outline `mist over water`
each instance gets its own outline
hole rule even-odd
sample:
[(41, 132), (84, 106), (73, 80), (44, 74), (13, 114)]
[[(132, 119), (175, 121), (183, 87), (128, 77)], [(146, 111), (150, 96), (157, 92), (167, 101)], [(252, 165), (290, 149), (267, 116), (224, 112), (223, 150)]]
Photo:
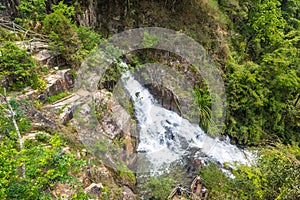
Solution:
[(168, 110), (160, 106), (147, 89), (142, 86), (129, 72), (128, 72), (123, 75), (122, 79), (124, 86), (129, 93), (134, 103), (135, 116), (138, 122), (139, 136), (137, 151), (140, 157), (147, 160), (143, 163), (148, 163), (140, 166), (138, 172), (146, 171), (144, 172), (157, 173), (167, 171), (170, 166), (175, 163), (183, 163), (189, 158), (199, 159), (203, 162), (207, 161), (211, 161), (222, 165), (227, 162), (237, 162), (241, 164), (251, 164), (245, 155), (250, 154), (242, 150), (235, 146), (230, 144), (229, 140), (225, 141), (221, 141), (217, 138), (212, 138), (203, 131), (197, 124), (193, 124), (181, 117), (176, 113)]

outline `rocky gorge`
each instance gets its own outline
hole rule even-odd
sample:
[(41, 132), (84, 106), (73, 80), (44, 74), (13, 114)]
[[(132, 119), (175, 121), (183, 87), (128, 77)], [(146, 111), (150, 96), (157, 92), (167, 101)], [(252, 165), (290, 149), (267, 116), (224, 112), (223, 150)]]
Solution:
[(219, 1), (209, 0), (62, 0), (0, 0), (0, 199), (176, 199), (299, 199), (299, 100), (299, 2), (295, 0), (252, 1), (248, 0)]

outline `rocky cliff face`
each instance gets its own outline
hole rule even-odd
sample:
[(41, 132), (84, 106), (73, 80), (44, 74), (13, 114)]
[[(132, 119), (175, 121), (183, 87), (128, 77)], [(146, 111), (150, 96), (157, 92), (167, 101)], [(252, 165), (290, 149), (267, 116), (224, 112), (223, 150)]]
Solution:
[[(94, 165), (89, 165), (83, 168), (78, 176), (84, 186), (86, 187), (85, 192), (96, 198), (100, 198), (104, 195), (103, 188), (109, 188), (109, 199), (136, 199), (135, 190), (135, 181), (134, 177), (120, 174), (118, 166), (114, 163), (108, 164), (91, 149), (89, 147), (84, 138), (88, 138), (95, 143), (101, 140), (103, 136), (112, 147), (114, 142), (123, 141), (120, 147), (122, 151), (118, 156), (128, 165), (135, 161), (132, 155), (134, 151), (134, 143), (131, 136), (132, 128), (131, 116), (127, 112), (114, 98), (109, 98), (109, 92), (105, 90), (98, 91), (94, 95), (99, 105), (107, 104), (107, 108), (101, 111), (101, 117), (97, 125), (95, 135), (87, 131), (80, 131), (80, 128), (78, 120), (86, 120), (88, 125), (90, 120), (89, 116), (93, 110), (88, 107), (85, 109), (86, 114), (84, 119), (74, 118), (76, 108), (84, 102), (82, 100), (88, 95), (83, 91), (72, 92), (74, 84), (74, 80), (70, 73), (70, 69), (54, 71), (47, 76), (47, 85), (43, 93), (34, 90), (30, 90), (25, 94), (18, 96), (18, 100), (28, 100), (32, 102), (39, 101), (43, 104), (41, 108), (37, 108), (32, 105), (23, 105), (23, 109), (31, 120), (33, 125), (30, 133), (25, 133), (25, 138), (40, 130), (44, 131), (46, 130), (59, 132), (72, 140), (69, 145), (73, 143), (77, 145), (78, 157), (82, 157), (100, 164)], [(68, 198), (72, 196), (72, 191), (68, 184), (59, 184), (53, 194), (60, 195)], [(50, 104), (47, 100), (50, 97), (69, 90), (71, 94)], [(68, 148), (62, 151), (74, 151), (74, 147)], [(107, 154), (112, 159), (116, 155)]]
[(176, 15), (177, 12), (181, 12), (183, 7), (186, 5), (190, 5), (190, 3), (185, 3), (180, 0), (146, 1), (148, 0), (136, 1), (110, 0), (98, 1), (100, 0), (90, 0), (86, 1), (80, 1), (82, 7), (82, 11), (77, 13), (77, 19), (81, 25), (94, 27), (99, 30), (105, 35), (116, 33), (123, 31), (130, 28), (134, 28), (146, 26), (168, 26), (167, 19), (168, 15), (172, 16)]
[(93, 27), (101, 31), (105, 35), (113, 33), (121, 32), (121, 31), (125, 30), (126, 24), (126, 17), (128, 14), (128, 10), (129, 6), (128, 5), (129, 1), (107, 0), (102, 1), (92, 0), (87, 1), (82, 1), (81, 4), (82, 8), (82, 12), (77, 12), (77, 19), (80, 25)]

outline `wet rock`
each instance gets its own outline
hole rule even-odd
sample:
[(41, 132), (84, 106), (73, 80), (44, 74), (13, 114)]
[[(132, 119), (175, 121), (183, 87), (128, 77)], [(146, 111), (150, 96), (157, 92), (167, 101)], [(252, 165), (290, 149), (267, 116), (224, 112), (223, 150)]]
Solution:
[(74, 88), (74, 79), (70, 72), (70, 68), (65, 70), (59, 70), (55, 72), (55, 73), (48, 76), (46, 80), (47, 84), (43, 93), (40, 93), (39, 91), (31, 89), (32, 88), (26, 88), (26, 93), (17, 97), (17, 100), (22, 100), (26, 99), (33, 100), (39, 100), (43, 103), (45, 103), (47, 99), (51, 96), (56, 95), (59, 93), (63, 92), (68, 91)]
[(101, 110), (98, 111), (101, 112), (101, 118), (100, 120), (101, 126), (106, 135), (111, 139), (115, 139), (117, 135), (126, 133), (130, 132), (130, 121), (131, 117), (130, 116), (127, 112), (114, 98), (109, 92), (105, 90), (101, 90), (101, 92), (98, 92), (94, 95), (97, 100), (98, 104), (106, 105), (106, 107)]
[(198, 122), (197, 107), (194, 103), (193, 88), (194, 83), (189, 76), (183, 76), (184, 72), (180, 72), (170, 67), (162, 67), (159, 65), (153, 65), (137, 70), (134, 76), (138, 81), (146, 87), (162, 107), (175, 112), (192, 122)]

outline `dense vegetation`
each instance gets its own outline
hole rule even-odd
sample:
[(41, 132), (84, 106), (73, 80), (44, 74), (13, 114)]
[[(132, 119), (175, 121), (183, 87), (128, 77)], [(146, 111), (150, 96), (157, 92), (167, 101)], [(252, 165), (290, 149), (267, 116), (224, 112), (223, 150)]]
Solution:
[[(153, 18), (161, 26), (178, 30), (190, 36), (205, 47), (216, 62), (225, 81), (227, 100), (226, 127), (223, 133), (229, 135), (236, 143), (246, 146), (255, 146), (261, 156), (253, 167), (243, 166), (234, 168), (235, 179), (230, 179), (221, 172), (217, 166), (211, 164), (204, 169), (200, 173), (212, 199), (300, 199), (300, 146), (300, 58), (299, 54), (300, 40), (300, 0), (217, 0), (201, 1), (193, 0), (153, 1), (141, 0), (121, 1), (102, 1), (107, 12), (113, 12), (114, 5), (121, 13), (127, 26), (134, 27), (133, 21), (142, 16), (144, 7), (150, 9), (153, 5), (156, 9)], [(22, 149), (19, 145), (19, 138), (12, 121), (12, 117), (7, 113), (8, 105), (1, 100), (0, 117), (0, 198), (15, 199), (35, 199), (50, 198), (49, 193), (59, 182), (70, 182), (78, 188), (78, 198), (86, 198), (82, 192), (80, 186), (72, 174), (84, 162), (74, 159), (74, 154), (60, 154), (64, 144), (59, 135), (48, 135), (42, 132), (33, 139), (26, 141)], [(91, 28), (79, 26), (76, 16), (86, 4), (81, 1), (22, 0), (16, 8), (17, 14), (15, 21), (25, 27), (45, 35), (50, 39), (50, 50), (56, 61), (56, 65), (77, 70), (82, 60), (88, 55), (97, 44), (103, 41), (101, 35)], [(14, 42), (23, 39), (0, 28), (0, 83), (11, 92), (19, 91), (28, 86), (43, 91), (45, 83), (42, 78), (41, 68), (26, 51), (21, 49)], [(196, 101), (202, 106), (200, 115), (204, 118), (201, 125), (205, 128), (209, 125), (209, 108), (210, 98), (203, 89), (195, 87)], [(163, 179), (164, 184), (160, 187), (161, 181), (154, 179), (144, 186), (149, 190), (154, 190), (151, 196), (164, 199), (170, 189), (168, 179)], [(22, 134), (30, 129), (30, 123), (15, 100), (9, 101), (16, 114), (16, 120)], [(144, 25), (152, 25), (151, 19), (144, 19)], [(21, 179), (23, 164), (26, 168), (25, 174)], [(97, 30), (108, 35), (107, 31)], [(0, 4), (2, 10), (6, 6)]]
[[(67, 144), (60, 134), (50, 130), (40, 131), (34, 130), (34, 136), (30, 136), (31, 126), (31, 122), (25, 114), (21, 107), (34, 105), (39, 109), (42, 107), (41, 102), (37, 101), (31, 102), (21, 102), (22, 106), (13, 98), (6, 97), (5, 90), (6, 88), (11, 96), (18, 95), (24, 92), (21, 90), (28, 86), (41, 92), (45, 89), (46, 83), (42, 78), (49, 69), (36, 61), (32, 57), (32, 51), (29, 52), (17, 45), (15, 41), (22, 41), (24, 35), (17, 33), (12, 33), (4, 29), (0, 29), (0, 79), (1, 83), (0, 112), (0, 160), (1, 164), (0, 171), (0, 199), (42, 199), (61, 198), (55, 195), (55, 191), (61, 187), (65, 187), (69, 189), (73, 199), (86, 199), (89, 197), (83, 191), (83, 186), (77, 177), (77, 173), (81, 171), (83, 166), (85, 166), (85, 160), (75, 158), (75, 153), (70, 151), (64, 152), (64, 148), (69, 148), (70, 143)], [(38, 31), (50, 38), (50, 52), (54, 56), (67, 67), (72, 68), (78, 66), (83, 57), (89, 53), (101, 39), (100, 35), (85, 27), (77, 27), (71, 18), (74, 16), (74, 8), (61, 3), (52, 6), (53, 12), (46, 14), (46, 6), (45, 1), (21, 1), (21, 4), (17, 7), (21, 18), (16, 19), (17, 22), (30, 29), (43, 24), (43, 28)], [(49, 97), (48, 102), (52, 102), (62, 97), (62, 94)]]
[(300, 129), (299, 118), (299, 72), (299, 27), (300, 23), (298, 14), (299, 10), (299, 1), (279, 1), (271, 0), (269, 1), (243, 1), (238, 4), (234, 5), (233, 9), (228, 7), (233, 4), (223, 4), (223, 9), (227, 10), (228, 14), (235, 22), (234, 27), (236, 35), (231, 38), (232, 48), (232, 52), (227, 62), (226, 72), (228, 103), (228, 109), (226, 133), (234, 137), (242, 144), (258, 144), (269, 140), (287, 143), (300, 142), (299, 133)]
[(242, 166), (232, 171), (236, 178), (228, 178), (216, 165), (212, 163), (201, 171), (200, 174), (205, 184), (210, 191), (211, 199), (251, 199), (255, 200), (262, 199), (299, 199), (300, 193), (299, 180), (300, 182), (300, 175), (299, 171), (300, 167), (300, 148), (296, 146), (286, 146), (279, 144), (272, 147), (266, 147), (258, 152), (263, 155), (253, 167), (246, 166)]
[(0, 49), (1, 55), (2, 53), (2, 58), (0, 62), (0, 75), (6, 84), (5, 88), (10, 88), (13, 90), (18, 90), (23, 88), (27, 86), (30, 86), (35, 89), (40, 89), (42, 90), (45, 85), (44, 80), (40, 79), (38, 74), (35, 70), (36, 64), (32, 58), (32, 57), (26, 54), (26, 50), (21, 50), (15, 43), (11, 42), (6, 42)]
[[(81, 167), (85, 165), (85, 160), (75, 159), (75, 154), (70, 152), (63, 152), (62, 149), (65, 145), (65, 143), (59, 134), (50, 135), (44, 132), (38, 132), (33, 136), (20, 138), (19, 132), (23, 133), (30, 129), (31, 125), (31, 121), (26, 117), (20, 108), (20, 104), (12, 98), (9, 102), (2, 103), (0, 109), (0, 129), (1, 133), (0, 154), (0, 160), (1, 164), (0, 173), (0, 199), (51, 199), (50, 191), (54, 190), (59, 183), (67, 183), (76, 188), (73, 198), (78, 199), (85, 199), (88, 197), (84, 194), (80, 182), (74, 175)], [(14, 113), (10, 112), (9, 108), (10, 106)], [(13, 122), (16, 122), (18, 130)]]

